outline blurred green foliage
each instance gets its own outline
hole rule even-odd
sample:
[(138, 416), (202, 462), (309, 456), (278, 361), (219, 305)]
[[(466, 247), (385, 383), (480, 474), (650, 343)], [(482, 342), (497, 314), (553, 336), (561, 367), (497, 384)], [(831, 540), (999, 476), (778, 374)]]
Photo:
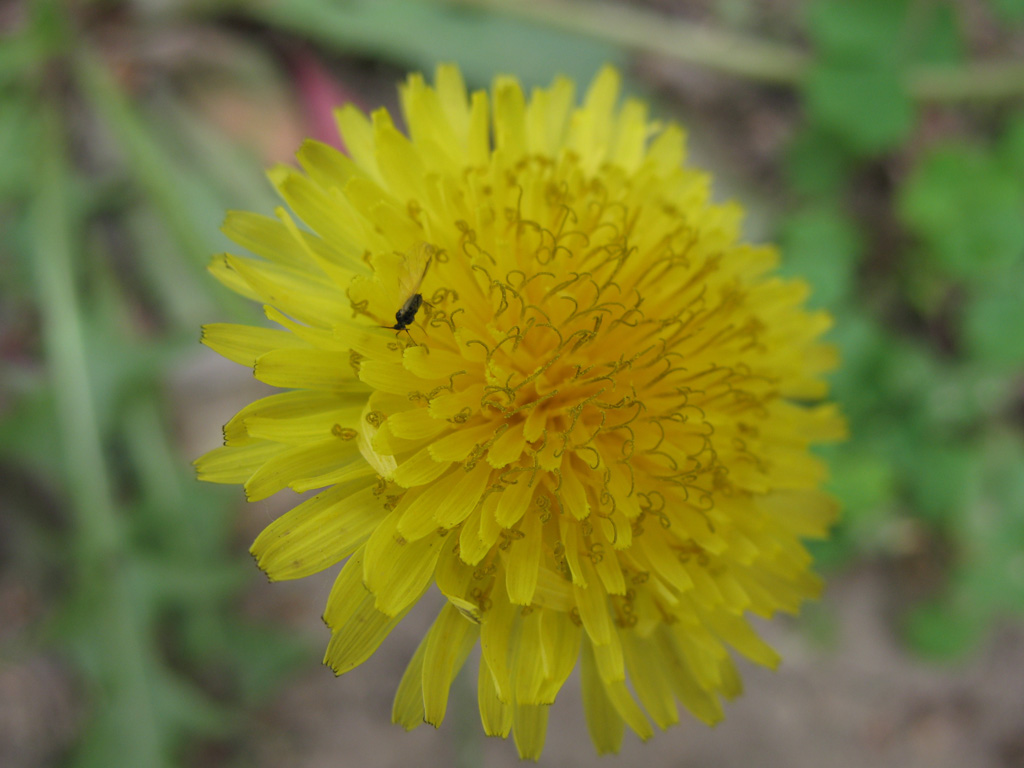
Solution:
[[(56, 609), (48, 612), (43, 635), (74, 662), (88, 712), (83, 736), (68, 760), (75, 766), (153, 766), (182, 764), (185, 749), (198, 737), (224, 737), (238, 721), (239, 707), (252, 706), (276, 687), (281, 675), (309, 657), (309, 650), (288, 636), (244, 620), (234, 606), (253, 572), (234, 535), (236, 507), (229, 492), (196, 483), (177, 447), (167, 387), (173, 373), (195, 351), (198, 325), (206, 319), (251, 311), (217, 293), (204, 273), (205, 262), (218, 246), (217, 224), (232, 200), (219, 192), (218, 166), (202, 175), (194, 147), (170, 147), (155, 126), (168, 115), (153, 115), (123, 91), (61, 2), (28, 4), (19, 29), (0, 43), (5, 78), (0, 84), (0, 249), (3, 253), (0, 287), (22, 321), (4, 332), (7, 353), (0, 388), (6, 402), (0, 427), (0, 460), (28, 478), (4, 499), (18, 535), (12, 565), (35, 584), (64, 584)], [(250, 157), (234, 173), (260, 179)], [(102, 168), (95, 158), (111, 145), (118, 149)], [(46, 510), (56, 505), (57, 530)], [(46, 546), (19, 546), (36, 538)]]
[[(5, 324), (0, 392), (0, 462), (31, 479), (5, 499), (18, 543), (13, 566), (39, 582), (66, 585), (44, 634), (77, 665), (90, 715), (71, 764), (153, 766), (181, 763), (196, 738), (220, 738), (308, 652), (275, 632), (246, 623), (230, 609), (254, 572), (232, 537), (236, 494), (195, 483), (177, 451), (166, 381), (193, 349), (200, 323), (229, 318), (255, 319), (255, 309), (230, 297), (202, 272), (209, 255), (224, 246), (216, 225), (230, 208), (268, 210), (274, 203), (256, 159), (212, 126), (158, 68), (147, 72), (149, 87), (130, 90), (101, 52), (112, 28), (140, 44), (175, 26), (248, 35), (248, 71), (280, 72), (280, 48), (317, 44), (324, 58), (334, 54), (429, 71), (437, 60), (455, 60), (473, 85), (485, 85), (496, 71), (513, 71), (530, 85), (564, 72), (584, 82), (602, 62), (627, 63), (627, 53), (608, 41), (572, 33), (572, 7), (558, 30), (515, 17), (515, 3), (388, 0), (162, 3), (35, 0), (0, 41), (0, 318)], [(843, 362), (833, 387), (851, 423), (852, 439), (826, 452), (846, 517), (818, 554), (831, 565), (916, 552), (939, 563), (938, 575), (905, 615), (906, 638), (920, 652), (947, 656), (965, 651), (999, 616), (1024, 614), (1024, 300), (1024, 114), (1007, 100), (976, 105), (923, 105), (910, 86), (919, 66), (964, 67), (971, 57), (964, 17), (955, 2), (807, 0), (791, 25), (812, 44), (799, 89), (802, 118), (780, 175), (792, 206), (779, 223), (785, 272), (813, 284), (812, 304), (831, 310)], [(1024, 24), (1022, 0), (991, 0), (988, 11), (1002, 24)], [(755, 4), (734, 0), (721, 18), (749, 19)]]
[[(1024, 118), (1008, 104), (986, 104), (984, 108), (915, 106), (908, 90), (908, 72), (919, 65), (959, 65), (967, 60), (965, 19), (955, 3), (914, 4), (900, 0), (867, 0), (853, 4), (821, 0), (809, 4), (807, 19), (815, 54), (805, 86), (805, 124), (788, 157), (788, 175), (800, 205), (782, 224), (782, 242), (790, 271), (811, 280), (817, 300), (836, 314), (835, 341), (842, 350), (843, 368), (834, 376), (835, 392), (851, 422), (852, 440), (829, 452), (835, 492), (845, 501), (845, 519), (823, 552), (841, 563), (873, 552), (899, 556), (907, 530), (933, 560), (946, 551), (950, 562), (926, 588), (930, 597), (908, 609), (905, 635), (920, 652), (944, 656), (962, 653), (981, 637), (996, 617), (1022, 613), (1024, 580), (1024, 437), (1021, 433), (1021, 383), (1024, 370), (1024, 180), (1020, 158)], [(1005, 21), (1022, 20), (1019, 3), (995, 1), (991, 9)], [(967, 127), (942, 132), (942, 121)], [(884, 212), (853, 215), (855, 201), (861, 210)]]

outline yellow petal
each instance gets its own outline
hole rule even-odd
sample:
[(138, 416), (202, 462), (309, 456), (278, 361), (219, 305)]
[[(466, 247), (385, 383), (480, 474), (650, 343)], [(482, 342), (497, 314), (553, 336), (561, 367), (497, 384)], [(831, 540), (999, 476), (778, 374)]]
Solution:
[(521, 613), (521, 626), (514, 651), (514, 668), (516, 669), (514, 698), (517, 705), (541, 705), (540, 692), (545, 676), (542, 642), (540, 636), (542, 611), (530, 610)]
[(719, 611), (706, 613), (704, 619), (723, 641), (727, 642), (751, 661), (776, 670), (781, 660), (779, 654), (760, 638), (749, 624), (742, 617)]
[(262, 500), (299, 481), (321, 476), (358, 462), (361, 466), (362, 459), (355, 441), (342, 439), (333, 436), (325, 440), (288, 447), (264, 463), (245, 483), (246, 496), (251, 501)]
[(393, 481), (402, 487), (409, 488), (425, 485), (433, 482), (447, 471), (452, 462), (443, 462), (435, 461), (426, 447), (398, 465), (392, 476)]
[(779, 520), (781, 524), (797, 536), (812, 538), (824, 538), (837, 517), (838, 505), (834, 499), (818, 491), (777, 491), (758, 499), (758, 506)]
[(514, 162), (527, 153), (525, 110), (525, 102), (520, 84), (512, 77), (500, 76), (495, 79), (493, 88), (494, 108), (494, 129), (496, 150)]
[(601, 582), (608, 594), (615, 595), (624, 595), (626, 591), (625, 579), (618, 558), (610, 552), (594, 560), (594, 567)]
[(375, 530), (367, 544), (364, 563), (364, 580), (367, 587), (376, 597), (377, 609), (389, 615), (395, 615), (406, 609), (419, 598), (430, 584), (440, 551), (448, 536), (431, 535), (417, 541), (406, 541), (396, 532), (398, 517), (393, 511)]
[(478, 505), (464, 522), (460, 530), (459, 539), (459, 556), (465, 563), (476, 566), (491, 549), (485, 545), (479, 535), (479, 529), (482, 510), (482, 505)]
[(513, 706), (504, 702), (498, 697), (493, 675), (484, 658), (480, 658), (477, 689), (478, 695), (478, 706), (480, 711), (482, 724), (486, 735), (506, 738), (512, 727), (513, 715)]
[(506, 564), (507, 573), (506, 586), (510, 603), (521, 605), (531, 605), (536, 590), (542, 545), (541, 534), (543, 525), (538, 514), (526, 515), (520, 528), (523, 537), (512, 542), (507, 554)]
[(323, 621), (332, 629), (332, 636), (327, 648), (324, 661), (336, 674), (341, 675), (362, 663), (373, 653), (383, 640), (404, 616), (404, 611), (390, 618), (375, 609), (373, 595), (368, 592), (362, 583), (363, 557), (364, 550), (360, 549), (351, 557), (337, 577), (330, 594)]
[(624, 733), (624, 720), (612, 703), (598, 673), (592, 646), (588, 638), (584, 638), (582, 643), (581, 666), (581, 683), (584, 712), (589, 732), (598, 754), (618, 753)]
[(469, 457), (475, 446), (484, 442), (494, 434), (494, 426), (488, 423), (483, 425), (468, 427), (463, 425), (451, 434), (437, 440), (430, 444), (429, 448), (431, 456), (437, 461), (463, 461)]
[(279, 349), (266, 353), (257, 359), (254, 368), (254, 375), (259, 380), (276, 387), (333, 391), (339, 395), (368, 393), (369, 389), (353, 377), (347, 354), (332, 351)]
[(278, 518), (263, 530), (251, 547), (252, 553), (271, 581), (299, 578), (324, 570), (348, 556), (366, 541), (385, 513), (380, 498), (373, 494), (374, 486), (364, 487), (354, 491), (351, 486), (338, 485), (304, 502)]
[(358, 607), (351, 620), (333, 633), (325, 654), (324, 663), (338, 675), (344, 674), (359, 665), (373, 654), (387, 636), (404, 617), (407, 609), (393, 616), (382, 613), (375, 608), (373, 597), (368, 595)]
[(674, 694), (689, 711), (704, 723), (712, 725), (720, 721), (723, 716), (721, 704), (715, 695), (699, 685), (693, 674), (694, 667), (679, 653), (667, 639), (668, 633), (660, 633), (659, 643), (663, 649), (662, 658), (667, 662), (663, 671), (672, 687)]
[(292, 391), (280, 393), (256, 400), (238, 412), (224, 427), (225, 443), (229, 445), (239, 445), (254, 442), (257, 438), (249, 433), (247, 424), (250, 419), (261, 419), (265, 422), (276, 421), (286, 424), (298, 419), (304, 423), (339, 408), (338, 398), (331, 393), (304, 391)]
[(290, 482), (289, 487), (297, 493), (303, 493), (336, 484), (341, 484), (368, 478), (379, 474), (375, 468), (364, 461), (360, 451), (360, 456), (341, 463), (332, 469), (321, 474), (295, 479)]
[(435, 82), (438, 101), (443, 113), (455, 136), (461, 150), (460, 159), (465, 160), (465, 151), (467, 146), (470, 121), (470, 114), (467, 91), (460, 70), (455, 66), (442, 64), (437, 67)]
[(531, 152), (544, 155), (555, 155), (562, 146), (575, 93), (575, 86), (569, 78), (557, 77), (548, 89), (537, 89), (533, 91), (527, 110), (528, 140)]
[(239, 275), (263, 301), (276, 307), (300, 321), (314, 326), (329, 327), (334, 323), (343, 321), (350, 312), (345, 294), (334, 282), (325, 277), (319, 278), (307, 271), (302, 271), (269, 262), (226, 254), (224, 258), (224, 264)]
[(575, 113), (567, 142), (585, 160), (590, 171), (596, 170), (605, 159), (610, 147), (610, 137), (612, 126), (611, 114), (618, 96), (620, 78), (616, 70), (607, 65), (596, 76), (588, 89), (582, 108)]
[(444, 420), (433, 417), (427, 408), (412, 408), (412, 409), (392, 414), (388, 416), (387, 422), (393, 434), (400, 438), (415, 439), (433, 438), (452, 426)]
[(427, 171), (419, 153), (409, 140), (395, 128), (387, 112), (379, 109), (372, 116), (378, 168), (392, 194), (402, 199), (421, 199), (425, 197), (423, 183)]
[(610, 643), (614, 632), (606, 593), (596, 576), (591, 563), (587, 558), (581, 557), (579, 561), (582, 577), (588, 586), (584, 588), (574, 583), (573, 589), (580, 616), (588, 635), (595, 644), (601, 645)]
[(449, 494), (435, 508), (434, 517), (437, 523), (445, 528), (451, 528), (461, 523), (477, 505), (491, 480), (491, 468), (485, 463), (481, 462), (468, 471), (464, 471), (456, 484), (449, 490)]
[(333, 583), (322, 618), (327, 627), (333, 630), (339, 628), (349, 621), (357, 608), (369, 593), (362, 581), (365, 546), (357, 549), (344, 565)]
[(392, 707), (392, 722), (401, 726), (407, 731), (413, 730), (424, 722), (424, 702), (422, 681), (423, 671), (423, 661), (429, 636), (424, 636), (419, 644), (415, 653), (405, 670), (396, 692)]
[[(338, 408), (338, 399), (331, 397), (335, 409), (318, 411), (314, 408), (307, 408), (294, 416), (282, 418), (277, 416), (249, 415), (244, 418), (245, 430), (249, 436), (292, 444), (298, 444), (327, 439), (333, 436), (342, 440), (353, 440), (361, 421), (362, 405), (358, 403), (344, 408)], [(294, 393), (284, 394), (317, 395), (324, 394), (299, 390)]]
[(663, 658), (655, 643), (639, 638), (634, 631), (624, 631), (622, 635), (623, 648), (632, 686), (639, 700), (656, 724), (663, 729), (679, 722), (678, 712), (670, 683), (662, 668), (668, 662)]
[(326, 190), (294, 169), (279, 165), (268, 174), (272, 183), (296, 216), (328, 242), (347, 243), (357, 243), (363, 240), (364, 224), (345, 195), (336, 190)]
[(502, 528), (510, 528), (525, 515), (530, 505), (536, 490), (535, 486), (531, 485), (532, 477), (531, 472), (519, 472), (512, 475), (515, 481), (505, 487), (505, 490), (500, 493), (495, 512), (495, 520)]
[(493, 467), (498, 468), (504, 467), (514, 462), (520, 458), (526, 446), (526, 442), (523, 432), (523, 426), (521, 422), (509, 426), (507, 430), (497, 438), (488, 449), (487, 460)]
[(590, 514), (590, 507), (584, 487), (575, 468), (567, 461), (565, 470), (561, 475), (560, 495), (566, 511), (578, 520), (584, 520)]
[(548, 705), (516, 705), (513, 712), (513, 735), (519, 756), (523, 760), (538, 760), (541, 754), (546, 737), (549, 709)]
[(205, 324), (202, 329), (201, 342), (233, 362), (252, 367), (258, 357), (272, 350), (283, 348), (308, 348), (307, 344), (290, 333), (281, 330), (226, 323)]
[(471, 98), (471, 109), (468, 144), (469, 161), (471, 165), (480, 166), (487, 164), (489, 160), (490, 146), (489, 103), (485, 92), (474, 92)]
[(276, 262), (301, 269), (308, 269), (314, 266), (310, 261), (305, 250), (277, 220), (255, 213), (239, 211), (229, 211), (221, 228), (225, 235), (242, 247), (268, 261)]
[(284, 328), (296, 337), (306, 343), (303, 347), (307, 348), (311, 347), (330, 351), (347, 352), (352, 348), (351, 344), (338, 338), (333, 329), (315, 327), (297, 322), (273, 306), (263, 305), (264, 313), (268, 319)]
[(499, 577), (495, 582), (491, 607), (483, 614), (481, 628), (481, 644), (482, 654), (494, 678), (495, 688), (500, 699), (506, 703), (513, 703), (511, 684), (510, 652), (513, 647), (513, 638), (518, 632), (520, 608), (509, 603), (503, 593), (504, 587)]
[(425, 379), (446, 379), (451, 375), (458, 373), (465, 374), (467, 361), (460, 356), (441, 348), (431, 348), (425, 345), (416, 345), (404, 350), (402, 360), (404, 367), (413, 374)]
[(467, 619), (450, 603), (446, 603), (429, 631), (423, 665), (423, 676), (422, 680), (425, 720), (436, 727), (440, 726), (445, 714), (450, 686), (455, 676), (461, 668), (479, 636), (479, 626)]
[(309, 177), (319, 186), (327, 190), (333, 188), (340, 192), (352, 177), (366, 175), (355, 163), (336, 148), (322, 142), (306, 139), (296, 153), (296, 158)]
[(465, 617), (477, 624), (481, 623), (481, 614), (480, 599), (472, 597), (475, 568), (462, 560), (456, 546), (442, 550), (435, 574), (435, 581), (439, 590)]
[(419, 490), (409, 492), (406, 497), (397, 509), (401, 514), (398, 526), (398, 533), (411, 540), (416, 540), (439, 528), (451, 528), (464, 520), (474, 508), (485, 490), (490, 474), (490, 468), (481, 462), (470, 472), (453, 470), (447, 481), (440, 481)]
[(642, 740), (646, 740), (653, 736), (653, 730), (648, 720), (630, 693), (624, 680), (617, 680), (611, 682), (603, 681), (609, 698), (618, 713), (622, 716), (626, 723)]
[(349, 103), (336, 110), (334, 114), (341, 135), (344, 141), (347, 152), (359, 168), (374, 178), (379, 178), (376, 166), (376, 156), (373, 138), (373, 131), (369, 119), (353, 104)]
[(541, 703), (554, 703), (557, 694), (574, 668), (579, 655), (582, 630), (563, 610), (542, 610), (540, 626), (541, 653), (544, 671), (544, 681), (539, 691)]
[[(677, 553), (670, 548), (661, 530), (644, 531), (646, 532), (635, 540), (637, 549), (647, 560), (649, 572), (656, 574), (675, 589), (681, 592), (685, 592), (694, 588), (693, 579), (688, 571), (679, 560)], [(656, 523), (644, 523), (653, 527)]]
[(496, 543), (503, 530), (501, 526), (495, 521), (495, 512), (497, 504), (500, 499), (500, 493), (495, 492), (488, 495), (484, 498), (481, 507), (480, 527), (478, 534), (481, 541), (484, 546), (489, 549)]
[(263, 465), (287, 447), (268, 441), (258, 441), (240, 446), (225, 446), (211, 450), (194, 462), (197, 470), (197, 479), (217, 483), (244, 483)]
[[(625, 663), (619, 633), (614, 631), (610, 636), (608, 644), (593, 644), (595, 658), (601, 679), (607, 684), (614, 682), (620, 682), (625, 680)], [(613, 695), (609, 688), (609, 696)]]
[(616, 120), (615, 133), (610, 150), (610, 161), (630, 171), (635, 171), (643, 160), (649, 129), (647, 119), (647, 109), (644, 102), (632, 99), (626, 101)]
[(589, 585), (584, 573), (583, 566), (580, 561), (581, 556), (579, 551), (580, 541), (580, 534), (576, 526), (560, 516), (559, 521), (560, 535), (565, 548), (565, 556), (573, 584), (584, 589)]

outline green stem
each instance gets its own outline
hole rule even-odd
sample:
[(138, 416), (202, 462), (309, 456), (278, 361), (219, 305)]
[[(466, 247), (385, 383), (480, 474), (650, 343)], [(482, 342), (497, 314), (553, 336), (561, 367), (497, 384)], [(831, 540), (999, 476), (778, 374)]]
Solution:
[[(433, 3), (495, 12), (585, 35), (637, 51), (757, 81), (793, 86), (803, 84), (811, 64), (811, 56), (786, 45), (719, 30), (623, 4), (586, 0), (427, 0)], [(1024, 95), (1024, 60), (1010, 60), (968, 64), (963, 66), (928, 66), (914, 69), (906, 77), (908, 91), (916, 100), (943, 102), (1008, 99)]]
[(629, 48), (759, 81), (787, 84), (799, 83), (806, 67), (806, 56), (783, 45), (713, 29), (653, 12), (639, 10), (626, 4), (575, 0), (441, 0), (445, 4), (488, 10), (559, 28)]
[(176, 250), (171, 252), (158, 248), (146, 253), (145, 258), (163, 258), (165, 263), (151, 268), (177, 280), (174, 287), (163, 287), (164, 292), (177, 291), (186, 295), (178, 303), (187, 305), (187, 311), (198, 316), (212, 316), (215, 300), (222, 312), (239, 319), (252, 317), (241, 309), (242, 303), (224, 291), (213, 289), (205, 268), (217, 242), (206, 235), (213, 230), (197, 215), (182, 179), (182, 173), (174, 158), (160, 142), (136, 107), (122, 91), (101, 59), (90, 51), (78, 51), (73, 61), (78, 84), (94, 111), (105, 124), (123, 154), (128, 170), (167, 229)]
[(41, 148), (39, 184), (31, 230), (35, 254), (33, 260), (42, 316), (45, 351), (61, 429), (61, 443), (65, 450), (68, 491), (76, 517), (77, 539), (83, 565), (87, 568), (103, 563), (120, 551), (122, 535), (103, 453), (98, 421), (91, 389), (84, 336), (74, 279), (76, 272), (70, 235), (71, 223), (65, 199), (69, 183), (56, 114), (47, 115), (47, 134), (39, 139)]
[(175, 187), (175, 169), (141, 119), (102, 63), (91, 54), (81, 53), (75, 61), (75, 68), (82, 91), (88, 98), (97, 115), (101, 117), (124, 152), (130, 171), (165, 219), (181, 251), (193, 264), (204, 265), (210, 251), (190, 213), (186, 202)]
[(1018, 98), (1024, 94), (1024, 61), (993, 62), (971, 62), (960, 67), (952, 66), (932, 66), (918, 68), (908, 75), (908, 89), (917, 100), (928, 102), (990, 101)]
[(32, 256), (41, 314), (47, 364), (59, 419), (66, 468), (68, 500), (74, 519), (76, 597), (84, 607), (108, 658), (116, 660), (98, 671), (96, 682), (100, 700), (96, 705), (110, 711), (97, 713), (97, 718), (117, 723), (117, 748), (125, 764), (147, 768), (164, 765), (157, 720), (146, 674), (145, 642), (137, 615), (131, 611), (136, 600), (126, 579), (124, 530), (113, 491), (110, 469), (106, 460), (87, 357), (84, 326), (75, 283), (76, 268), (72, 232), (74, 222), (65, 197), (72, 185), (65, 158), (60, 116), (54, 108), (47, 109), (43, 120), (44, 130), (38, 140), (38, 187), (31, 214)]

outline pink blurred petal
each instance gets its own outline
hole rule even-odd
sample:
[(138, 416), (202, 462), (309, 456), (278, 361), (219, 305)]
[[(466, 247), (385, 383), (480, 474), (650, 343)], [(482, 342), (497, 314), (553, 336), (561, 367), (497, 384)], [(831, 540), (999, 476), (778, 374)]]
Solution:
[(295, 81), (297, 86), (299, 100), (305, 114), (307, 125), (307, 134), (312, 138), (331, 145), (345, 152), (344, 144), (338, 132), (333, 113), (336, 108), (350, 102), (360, 105), (360, 100), (355, 92), (348, 88), (331, 73), (315, 55), (306, 51), (298, 51), (292, 61)]

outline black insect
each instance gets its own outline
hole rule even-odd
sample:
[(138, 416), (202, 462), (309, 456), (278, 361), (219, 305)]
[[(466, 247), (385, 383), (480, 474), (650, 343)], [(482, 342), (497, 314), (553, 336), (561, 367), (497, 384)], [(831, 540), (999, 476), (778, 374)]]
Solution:
[[(434, 247), (424, 243), (419, 243), (406, 258), (406, 265), (404, 274), (400, 282), (404, 295), (408, 296), (395, 314), (395, 324), (391, 326), (381, 326), (392, 330), (408, 332), (409, 327), (414, 321), (418, 311), (424, 302), (420, 289), (424, 278), (431, 262), (434, 251)], [(422, 269), (417, 271), (418, 262), (423, 262)]]
[(383, 326), (387, 328), (398, 331), (408, 330), (408, 326), (413, 322), (418, 311), (423, 302), (422, 294), (416, 293), (407, 299), (399, 310), (395, 314), (396, 323), (392, 326)]

